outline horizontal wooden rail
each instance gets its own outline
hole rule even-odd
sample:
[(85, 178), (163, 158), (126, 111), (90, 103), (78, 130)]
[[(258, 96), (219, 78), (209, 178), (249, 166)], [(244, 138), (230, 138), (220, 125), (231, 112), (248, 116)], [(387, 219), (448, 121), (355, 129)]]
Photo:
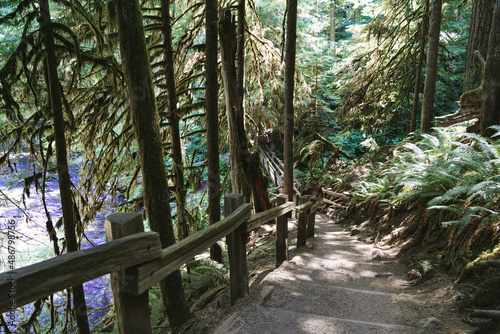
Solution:
[[(232, 243), (229, 252), (233, 258), (233, 266), (238, 267), (238, 280), (247, 275), (245, 243), (247, 233), (275, 219), (277, 223), (277, 265), (288, 259), (288, 218), (294, 209), (298, 218), (299, 234), (297, 246), (305, 244), (306, 232), (308, 237), (314, 236), (314, 213), (319, 205), (314, 198), (300, 196), (300, 205), (296, 206), (291, 202), (286, 202), (286, 195), (278, 195), (279, 206), (251, 216), (251, 204), (242, 204), (226, 218), (164, 249), (161, 246), (159, 235), (154, 232), (139, 232), (136, 225), (142, 224), (141, 218), (137, 223), (135, 215), (115, 214), (112, 219), (115, 223), (106, 225), (107, 236), (112, 235), (111, 239), (120, 238), (96, 247), (66, 254), (22, 268), (0, 274), (0, 312), (6, 312), (28, 303), (45, 297), (51, 294), (110, 273), (126, 278), (126, 282), (120, 282), (112, 292), (120, 294), (120, 298), (126, 295), (141, 296), (152, 286), (221, 239), (227, 237)], [(120, 309), (122, 316), (129, 317), (134, 307)], [(122, 327), (127, 328), (126, 333), (135, 333), (140, 326)], [(240, 200), (233, 203), (232, 209), (243, 202), (234, 195), (228, 195)], [(126, 303), (136, 303), (127, 297)], [(144, 313), (147, 317), (147, 298)], [(245, 266), (241, 266), (241, 261), (245, 261)]]
[(288, 202), (277, 207), (252, 215), (249, 219), (247, 223), (247, 232), (250, 232), (264, 224), (269, 222), (285, 214), (294, 210), (295, 208), (293, 202)]
[(88, 249), (66, 254), (25, 267), (0, 274), (0, 314), (45, 297), (49, 295), (107, 274), (118, 271), (130, 266), (157, 258), (161, 256), (162, 250), (159, 235), (154, 232), (143, 232), (126, 237), (122, 239), (110, 242)]
[(213, 244), (219, 240), (232, 232), (243, 223), (247, 221), (251, 214), (251, 204), (242, 204), (233, 214), (217, 223), (210, 226), (164, 249), (160, 258), (150, 262), (141, 264), (137, 266), (126, 270), (126, 275), (130, 279), (124, 289), (127, 293), (138, 295), (144, 292), (152, 286), (179, 268), (185, 263), (208, 248)]
[(295, 207), (296, 214), (297, 213), (299, 213), (310, 208), (314, 205), (314, 202), (310, 201), (309, 201)]

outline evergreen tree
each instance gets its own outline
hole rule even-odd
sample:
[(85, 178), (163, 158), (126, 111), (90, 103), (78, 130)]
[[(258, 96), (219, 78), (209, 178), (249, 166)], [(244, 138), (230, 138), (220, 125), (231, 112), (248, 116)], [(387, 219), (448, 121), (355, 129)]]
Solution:
[(288, 200), (293, 200), (294, 191), (293, 187), (294, 153), (294, 98), (295, 76), (296, 41), (297, 35), (296, 31), (297, 27), (297, 0), (287, 0), (286, 42), (285, 53), (285, 90), (284, 94), (285, 98), (284, 113), (284, 186), (283, 193), (288, 195)]
[[(115, 3), (118, 22), (120, 49), (132, 117), (134, 121), (134, 130), (139, 149), (140, 162), (143, 179), (145, 209), (152, 229), (160, 234), (161, 243), (164, 248), (174, 244), (175, 240), (171, 218), (171, 213), (169, 201), (170, 197), (164, 160), (164, 154), (162, 140), (160, 133), (160, 125), (155, 96), (151, 69), (144, 32), (142, 15), (138, 0), (117, 0)], [(170, 326), (174, 328), (188, 320), (190, 316), (189, 310), (185, 297), (180, 271), (177, 270), (160, 282), (164, 311), (168, 318)]]
[(489, 44), (485, 70), (483, 80), (483, 103), (481, 115), (481, 134), (485, 136), (491, 136), (497, 132), (489, 127), (499, 124), (500, 108), (500, 0), (496, 0), (495, 3), (494, 15), (489, 38)]
[(426, 72), (424, 94), (424, 98), (422, 106), (421, 127), (421, 131), (425, 133), (430, 131), (434, 118), (434, 105), (436, 84), (438, 68), (438, 57), (441, 20), (442, 0), (432, 0), (429, 28), (429, 39), (426, 66)]
[[(71, 189), (72, 184), (70, 179), (66, 145), (66, 129), (63, 112), (61, 85), (58, 78), (57, 60), (55, 50), (54, 35), (48, 0), (39, 0), (40, 10), (40, 25), (45, 46), (46, 56), (46, 66), (47, 72), (45, 76), (49, 94), (50, 105), (52, 110), (54, 129), (54, 135), (56, 147), (56, 155), (58, 179), (63, 216), (66, 246), (68, 252), (78, 251), (79, 247), (76, 235), (76, 229), (73, 197)], [(91, 333), (90, 332), (87, 316), (87, 309), (83, 287), (81, 284), (72, 288), (72, 294), (74, 299), (73, 308), (76, 317), (79, 334)]]

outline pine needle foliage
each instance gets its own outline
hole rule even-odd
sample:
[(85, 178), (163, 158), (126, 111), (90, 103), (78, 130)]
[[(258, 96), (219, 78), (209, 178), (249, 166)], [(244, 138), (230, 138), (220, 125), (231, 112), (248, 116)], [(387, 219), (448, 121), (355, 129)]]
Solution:
[[(429, 213), (439, 218), (444, 228), (457, 224), (462, 228), (475, 219), (483, 219), (484, 223), (498, 220), (498, 212), (500, 208), (500, 140), (488, 139), (475, 134), (465, 133), (461, 127), (454, 127), (447, 129), (434, 129), (433, 134), (424, 134), (414, 138), (415, 143), (408, 141), (393, 151), (394, 158), (387, 167), (380, 165), (364, 180), (357, 184), (355, 194), (361, 200), (367, 202), (377, 201), (383, 205), (395, 206), (405, 204), (412, 206), (426, 206)], [(496, 131), (500, 130), (497, 126)]]

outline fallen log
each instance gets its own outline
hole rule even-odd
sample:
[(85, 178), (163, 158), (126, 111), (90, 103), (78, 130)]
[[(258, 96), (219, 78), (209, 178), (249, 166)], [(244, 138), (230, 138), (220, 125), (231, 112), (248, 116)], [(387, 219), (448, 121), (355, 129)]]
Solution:
[(328, 199), (323, 198), (322, 201), (325, 203), (327, 203), (335, 207), (340, 208), (345, 208), (344, 206), (337, 203)]
[(496, 321), (500, 321), (500, 311), (498, 310), (473, 310), (471, 314), (469, 315), (472, 317), (483, 318), (492, 319)]
[(335, 197), (341, 199), (345, 201), (350, 201), (351, 199), (351, 197), (343, 194), (337, 193), (331, 190), (322, 188), (323, 194), (327, 194), (327, 195)]
[(334, 151), (339, 153), (349, 160), (355, 160), (355, 158), (351, 156), (346, 152), (336, 145), (332, 143), (328, 140), (319, 134), (317, 133), (313, 134), (321, 141), (331, 148)]

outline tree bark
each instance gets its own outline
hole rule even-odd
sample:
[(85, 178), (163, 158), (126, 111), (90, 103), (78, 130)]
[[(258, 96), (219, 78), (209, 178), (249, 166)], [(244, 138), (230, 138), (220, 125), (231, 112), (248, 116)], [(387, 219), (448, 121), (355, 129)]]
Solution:
[(329, 39), (331, 42), (335, 42), (336, 37), (335, 34), (336, 16), (335, 18), (335, 0), (330, 0), (329, 9), (330, 9), (329, 13), (330, 23), (329, 35)]
[(425, 47), (427, 39), (427, 34), (429, 27), (429, 8), (430, 4), (429, 0), (424, 0), (424, 12), (422, 21), (421, 40), (419, 54), (418, 63), (416, 73), (414, 93), (411, 118), (410, 132), (414, 132), (416, 129), (416, 124), (420, 92), (421, 78), (423, 66), (423, 62), (425, 57)]
[[(55, 50), (54, 36), (50, 14), (50, 10), (48, 0), (40, 0), (40, 25), (46, 49), (47, 86), (53, 114), (54, 138), (56, 146), (56, 155), (58, 178), (63, 217), (66, 246), (68, 252), (73, 252), (79, 249), (76, 234), (76, 228), (73, 197), (72, 198), (71, 184), (67, 156), (64, 116), (63, 117), (62, 95), (61, 86), (58, 77), (57, 61)], [(80, 334), (90, 333), (87, 315), (87, 309), (83, 287), (84, 286), (80, 285), (72, 288), (72, 292), (74, 300), (73, 307), (73, 311), (76, 316), (78, 330)]]
[[(207, 141), (208, 197), (208, 208), (209, 224), (212, 225), (219, 221), (221, 213), (220, 200), (221, 195), (220, 174), (219, 141), (218, 102), (218, 50), (217, 46), (218, 38), (217, 25), (218, 19), (217, 8), (217, 0), (206, 0), (206, 61), (205, 68), (206, 86), (206, 130)], [(222, 249), (216, 244), (210, 248), (210, 256), (214, 260), (222, 264)]]
[(190, 235), (190, 217), (187, 210), (186, 195), (187, 192), (185, 186), (180, 130), (180, 117), (177, 112), (177, 106), (176, 85), (174, 67), (174, 57), (172, 43), (172, 32), (170, 10), (170, 0), (163, 0), (161, 5), (163, 26), (163, 35), (165, 58), (166, 87), (168, 100), (168, 117), (172, 148), (172, 158), (175, 188), (175, 194), (177, 210), (177, 232), (178, 240), (181, 240)]
[(294, 124), (294, 83), (295, 73), (296, 39), (297, 17), (297, 0), (287, 0), (288, 14), (286, 28), (285, 63), (285, 84), (284, 93), (285, 97), (284, 110), (284, 187), (283, 192), (288, 195), (288, 201), (293, 200), (294, 191), (293, 188), (293, 158), (294, 150), (293, 146)]
[(249, 192), (243, 189), (241, 168), (240, 163), (240, 157), (239, 153), (243, 150), (247, 143), (240, 143), (238, 133), (238, 128), (236, 118), (236, 113), (243, 111), (237, 111), (243, 106), (239, 103), (237, 81), (235, 58), (237, 46), (236, 27), (236, 23), (231, 13), (230, 9), (225, 9), (222, 13), (219, 26), (220, 35), (222, 66), (222, 74), (225, 93), (226, 114), (230, 147), (230, 157), (231, 183), (232, 193), (244, 194)]
[[(142, 171), (145, 209), (150, 222), (151, 229), (159, 233), (162, 245), (164, 248), (176, 243), (172, 224), (169, 200), (170, 196), (164, 159), (163, 145), (159, 125), (159, 117), (157, 109), (151, 70), (146, 43), (141, 10), (138, 0), (116, 0), (115, 5), (117, 15), (121, 56), (133, 121), (135, 135), (138, 142), (140, 161)], [(164, 309), (171, 327), (175, 327), (187, 321), (190, 316), (189, 309), (185, 298), (180, 271), (176, 271), (160, 282), (160, 286)]]
[(499, 120), (500, 112), (500, 0), (496, 0), (494, 14), (489, 39), (489, 44), (483, 81), (483, 99), (481, 117), (481, 134), (484, 136), (493, 136), (497, 131), (489, 128), (491, 126), (500, 124)]
[(486, 57), (488, 50), (488, 44), (493, 17), (494, 1), (488, 0), (475, 0), (473, 3), (470, 25), (469, 35), (466, 58), (464, 79), (463, 84), (463, 93), (478, 88), (482, 82), (483, 76), (483, 66), (474, 54), (477, 50), (484, 57)]
[[(244, 119), (243, 99), (239, 94), (241, 86), (238, 82), (237, 71), (235, 64), (235, 56), (237, 49), (237, 45), (245, 45), (239, 39), (245, 35), (236, 36), (235, 21), (229, 9), (226, 9), (223, 13), (220, 23), (220, 33), (223, 75), (223, 80), (225, 89), (226, 105), (230, 143), (231, 176), (233, 192), (238, 191), (249, 199), (251, 194), (253, 198), (254, 207), (257, 212), (266, 211), (270, 206), (267, 191), (267, 184), (260, 166), (260, 161), (257, 155), (250, 155), (249, 144), (246, 133)], [(239, 25), (244, 25), (245, 20), (239, 18)], [(240, 70), (243, 65), (238, 65)], [(239, 2), (240, 6), (245, 2)], [(240, 57), (238, 63), (240, 63), (242, 58)]]
[(438, 63), (438, 55), (442, 5), (442, 0), (432, 0), (429, 30), (429, 38), (426, 68), (426, 74), (424, 92), (424, 98), (422, 106), (421, 121), (421, 130), (424, 134), (430, 131), (434, 120), (434, 112), (435, 90), (437, 77)]

